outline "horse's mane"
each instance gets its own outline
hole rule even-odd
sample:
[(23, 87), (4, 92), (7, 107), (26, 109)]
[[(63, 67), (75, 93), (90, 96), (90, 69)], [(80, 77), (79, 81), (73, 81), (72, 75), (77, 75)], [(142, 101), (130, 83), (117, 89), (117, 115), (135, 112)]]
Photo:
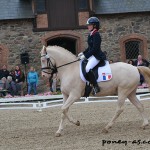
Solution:
[(74, 60), (76, 57), (73, 53), (66, 49), (62, 47), (58, 46), (48, 46), (47, 49), (47, 51), (52, 50), (57, 51), (59, 53), (63, 53), (63, 54), (68, 56), (68, 54), (70, 58), (71, 56)]

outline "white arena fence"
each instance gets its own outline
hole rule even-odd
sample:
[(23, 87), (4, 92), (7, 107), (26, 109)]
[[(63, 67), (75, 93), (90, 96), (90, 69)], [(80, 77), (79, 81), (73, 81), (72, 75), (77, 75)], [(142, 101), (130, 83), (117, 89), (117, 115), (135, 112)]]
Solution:
[[(42, 109), (47, 108), (53, 107), (62, 106), (63, 100), (63, 96), (61, 95), (53, 95), (41, 96), (35, 95), (37, 96), (26, 97), (8, 98), (1, 98), (0, 101), (0, 110), (12, 109), (16, 110), (17, 109), (34, 109), (38, 111), (42, 111)], [(81, 97), (75, 104), (87, 103), (100, 102), (116, 102), (118, 97), (119, 96), (106, 96), (104, 97), (90, 97), (84, 98), (86, 97)], [(136, 93), (147, 93), (145, 94), (141, 94), (137, 95), (138, 99), (141, 100), (150, 100), (150, 93), (149, 89), (141, 89)], [(128, 102), (129, 100), (127, 99), (126, 101)]]

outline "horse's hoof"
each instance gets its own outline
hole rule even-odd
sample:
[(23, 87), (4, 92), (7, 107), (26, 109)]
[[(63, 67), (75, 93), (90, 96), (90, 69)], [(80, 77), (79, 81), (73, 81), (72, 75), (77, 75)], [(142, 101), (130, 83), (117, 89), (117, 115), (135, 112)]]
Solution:
[(102, 133), (108, 133), (108, 130), (104, 128), (102, 131)]
[(80, 122), (78, 120), (76, 123), (77, 126), (80, 126)]
[(55, 133), (56, 138), (57, 137), (60, 137), (61, 135), (61, 133)]

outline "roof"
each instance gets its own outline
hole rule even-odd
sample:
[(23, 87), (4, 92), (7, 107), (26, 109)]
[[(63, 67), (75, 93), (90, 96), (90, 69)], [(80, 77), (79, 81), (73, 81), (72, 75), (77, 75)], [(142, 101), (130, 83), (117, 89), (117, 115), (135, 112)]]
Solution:
[(121, 13), (138, 12), (146, 12), (150, 11), (150, 0), (94, 0), (95, 12), (95, 14), (110, 14)]
[(33, 15), (31, 1), (29, 0), (0, 0), (0, 20), (13, 19), (18, 19), (33, 18)]

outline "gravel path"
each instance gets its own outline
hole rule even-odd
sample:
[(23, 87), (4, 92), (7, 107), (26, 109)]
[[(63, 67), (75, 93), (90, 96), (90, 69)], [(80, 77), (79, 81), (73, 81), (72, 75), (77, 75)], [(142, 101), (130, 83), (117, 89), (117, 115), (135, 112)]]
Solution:
[[(76, 119), (80, 121), (81, 125), (82, 126), (78, 127), (66, 121), (64, 127), (65, 127), (63, 136), (59, 137), (55, 137), (55, 132), (57, 131), (59, 124), (61, 111), (59, 107), (44, 109), (41, 113), (34, 110), (0, 110), (0, 150), (150, 150), (150, 126), (147, 127), (145, 131), (139, 128), (142, 123), (141, 117), (138, 112), (132, 104), (128, 103), (125, 104), (125, 109), (121, 116), (118, 119), (108, 134), (101, 133), (102, 130), (115, 113), (116, 103), (91, 103), (89, 104), (79, 104), (73, 105), (70, 109), (70, 114)], [(145, 111), (150, 122), (150, 101), (142, 101), (145, 107)]]

